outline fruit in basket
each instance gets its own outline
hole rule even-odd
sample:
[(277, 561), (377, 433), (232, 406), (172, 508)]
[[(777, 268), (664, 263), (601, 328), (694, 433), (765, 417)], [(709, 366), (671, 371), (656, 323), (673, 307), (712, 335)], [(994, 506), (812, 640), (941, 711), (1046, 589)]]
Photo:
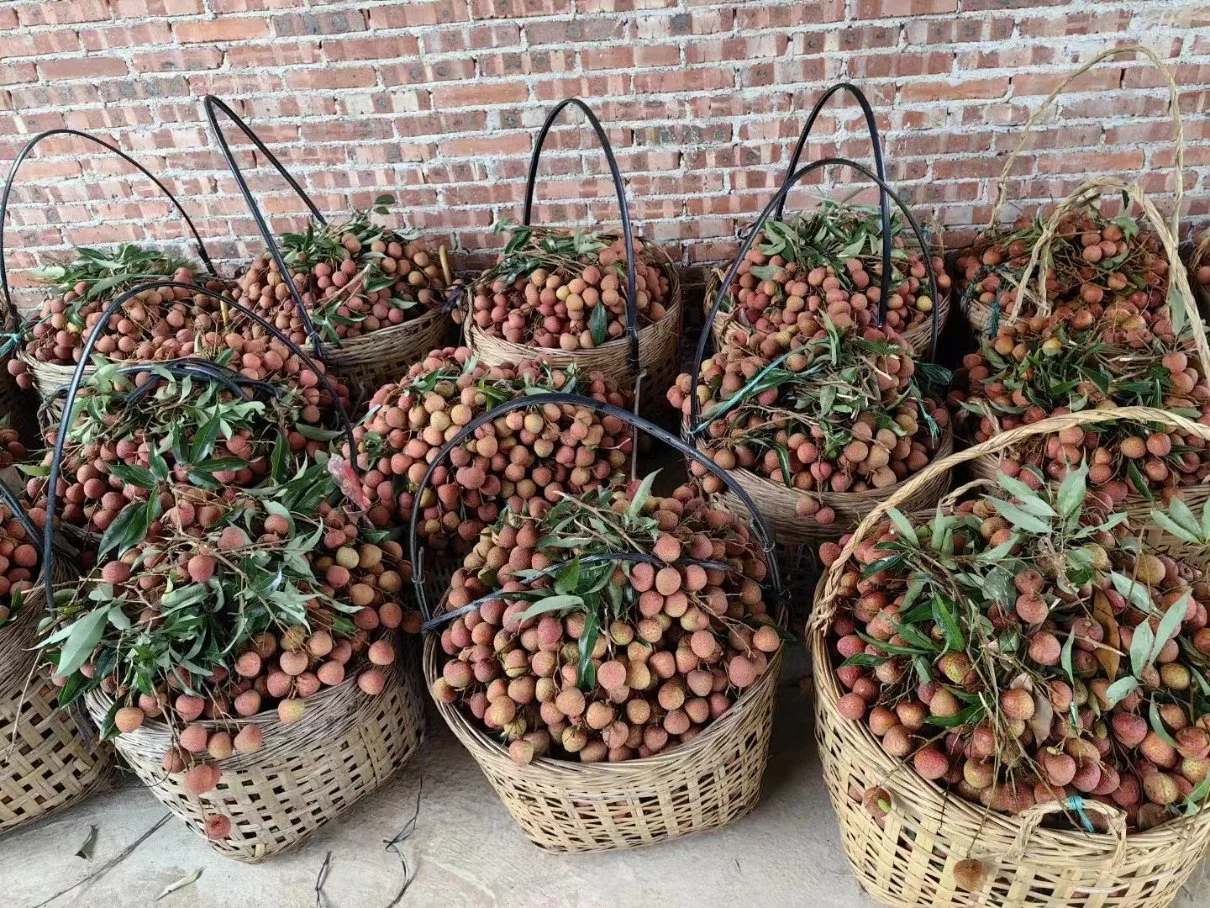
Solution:
[[(125, 243), (112, 251), (89, 248), (76, 248), (73, 260), (42, 269), (38, 276), (50, 289), (39, 314), (22, 328), (25, 355), (42, 363), (69, 366), (77, 364), (85, 342), (108, 307), (126, 291), (145, 283), (168, 281), (199, 285), (216, 292), (226, 292), (226, 283), (200, 271), (197, 265), (169, 254)], [(166, 359), (194, 353), (195, 313), (217, 314), (220, 303), (205, 295), (180, 287), (151, 289), (139, 293), (109, 318), (106, 332), (97, 339), (96, 353), (116, 361)], [(33, 386), (28, 364), (14, 358), (7, 367), (22, 389)]]
[[(1158, 236), (1129, 213), (1108, 219), (1094, 200), (1089, 200), (1076, 211), (1065, 214), (1060, 220), (1050, 252), (1045, 282), (1047, 302), (1052, 311), (1062, 306), (1087, 310), (1096, 318), (1115, 305), (1126, 306), (1149, 326), (1158, 319), (1167, 320), (1169, 265)], [(964, 299), (994, 308), (997, 321), (1013, 311), (1021, 277), (1033, 251), (1040, 240), (1048, 216), (1041, 213), (1034, 216), (1021, 215), (1008, 230), (992, 233), (957, 257), (958, 288)], [(1036, 266), (1019, 315), (1027, 319), (1037, 313), (1039, 271)]]
[(0, 632), (13, 619), (23, 606), (24, 597), (38, 578), (39, 551), (39, 541), (30, 539), (21, 520), (15, 518), (7, 508), (0, 506)]
[[(199, 490), (216, 490), (231, 482), (245, 487), (275, 471), (281, 474), (325, 449), (334, 433), (323, 426), (331, 413), (331, 400), (317, 383), (322, 364), (305, 361), (275, 342), (246, 340), (238, 334), (229, 341), (243, 353), (230, 348), (211, 361), (196, 360), (148, 367), (126, 374), (115, 364), (103, 363), (77, 397), (76, 415), (67, 434), (58, 489), (58, 516), (64, 524), (93, 533), (106, 533), (130, 503), (144, 500), (168, 483), (181, 483)], [(58, 426), (46, 432), (47, 449), (25, 471), (29, 476), (25, 491), (33, 519), (40, 524), (45, 518), (47, 476)], [(172, 513), (181, 526), (207, 525), (214, 520), (211, 510), (192, 502), (187, 488)], [(334, 390), (343, 396), (344, 386), (336, 382)]]
[[(837, 325), (826, 318), (804, 320), (800, 330), (740, 336), (704, 363), (695, 389), (688, 374), (679, 375), (667, 399), (689, 417), (691, 393), (697, 393), (704, 427), (697, 432), (697, 443), (722, 469), (748, 469), (771, 481), (804, 492), (797, 509), (802, 516), (826, 525), (836, 519), (832, 508), (821, 504), (818, 492), (842, 493), (889, 488), (926, 465), (940, 446), (950, 418), (944, 407), (925, 395), (922, 385), (947, 382), (945, 370), (913, 360), (900, 335), (881, 329)], [(718, 480), (707, 476), (708, 488), (717, 492)], [(694, 470), (699, 476), (705, 471), (696, 464)]]
[[(406, 323), (446, 304), (447, 288), (454, 282), (443, 249), (407, 231), (398, 231), (375, 224), (370, 215), (386, 213), (394, 198), (379, 196), (372, 210), (361, 212), (344, 222), (325, 224), (312, 220), (303, 232), (286, 234), (278, 238), (282, 256), (322, 341), (333, 343), (367, 335), (380, 329)], [(267, 251), (246, 268), (239, 278), (234, 295), (301, 346), (308, 338), (285, 279)]]
[(9, 424), (9, 417), (0, 417), (0, 468), (5, 468), (25, 459), (28, 453), (21, 441), (18, 431)]
[[(881, 219), (876, 207), (844, 205), (825, 200), (816, 211), (785, 221), (766, 221), (740, 267), (720, 311), (735, 312), (740, 327), (765, 333), (799, 329), (799, 322), (818, 320), (823, 313), (841, 328), (853, 323), (862, 328), (876, 324), (881, 296), (882, 260)], [(898, 215), (892, 221), (892, 274), (889, 284), (886, 326), (900, 334), (928, 322), (938, 301), (932, 298), (924, 255)], [(948, 297), (951, 281), (939, 256), (930, 257), (941, 299)]]
[[(518, 344), (568, 351), (595, 348), (625, 335), (628, 286), (624, 240), (611, 234), (571, 232), (531, 227), (515, 227), (497, 265), (485, 273), (473, 286), (469, 318), (486, 334)], [(669, 273), (656, 251), (639, 240), (634, 240), (637, 328), (661, 321), (672, 302)], [(457, 312), (456, 319), (467, 317)]]
[(693, 739), (729, 710), (767, 671), (782, 641), (774, 626), (760, 585), (767, 573), (763, 552), (741, 520), (710, 505), (697, 487), (680, 486), (667, 498), (650, 494), (654, 473), (636, 488), (601, 488), (578, 497), (564, 496), (529, 515), (507, 513), (485, 531), (453, 577), (445, 605), (450, 611), (476, 604), (442, 629), (440, 644), (445, 660), (430, 687), (437, 701), (455, 704), (507, 743), (511, 758), (522, 763), (544, 756), (587, 762), (615, 762), (654, 755)]
[(383, 386), (373, 396), (368, 414), (354, 431), (370, 518), (378, 527), (408, 520), (416, 504), (415, 495), (427, 467), (447, 441), (490, 408), (525, 395), (534, 396), (534, 408), (510, 412), (481, 427), (437, 467), (424, 499), (419, 530), (430, 547), (465, 554), (486, 524), (494, 522), (504, 506), (523, 513), (536, 501), (552, 501), (565, 491), (577, 494), (594, 488), (627, 465), (631, 441), (629, 429), (621, 420), (578, 405), (542, 405), (542, 390), (575, 392), (619, 406), (627, 405), (622, 393), (599, 373), (583, 374), (574, 366), (559, 370), (537, 361), (491, 368), (479, 364), (468, 348), (444, 348), (412, 367), (401, 381)]
[[(932, 518), (912, 520), (895, 511), (854, 548), (853, 558), (839, 567), (838, 594), (828, 640), (843, 697), (859, 699), (861, 707), (842, 710), (846, 719), (865, 722), (891, 755), (911, 762), (918, 775), (994, 810), (1013, 813), (1053, 800), (1067, 804), (1067, 821), (1076, 828), (1101, 816), (1078, 809), (1079, 799), (1094, 799), (1124, 811), (1131, 826), (1143, 829), (1199, 808), (1210, 794), (1203, 754), (1210, 751), (1210, 706), (1199, 691), (1210, 689), (1210, 662), (1194, 643), (1207, 626), (1210, 584), (1204, 569), (1210, 549), (1210, 521), (1200, 520), (1179, 501), (1152, 516), (1181, 546), (1154, 549), (1155, 534), (1140, 536), (1103, 491), (1087, 486), (1088, 466), (1080, 465), (1059, 484), (1033, 485), (1002, 474), (998, 487), (969, 495)], [(834, 566), (839, 546), (820, 551), (824, 562)]]
[[(956, 389), (949, 397), (962, 431), (974, 442), (982, 442), (1006, 430), (1079, 410), (1120, 406), (1149, 406), (1176, 412), (1210, 425), (1210, 390), (1191, 346), (1154, 335), (1159, 319), (1149, 329), (1137, 314), (1117, 318), (1118, 304), (1113, 304), (1098, 321), (1089, 310), (1064, 306), (1048, 317), (1039, 316), (1001, 327), (993, 340), (985, 340), (980, 352), (967, 355), (955, 376)], [(1036, 437), (1013, 449), (1003, 468), (1014, 476), (1025, 463), (1039, 468), (1049, 477), (1062, 478), (1069, 465), (1088, 459), (1090, 484), (1107, 492), (1118, 503), (1134, 492), (1145, 496), (1174, 487), (1199, 485), (1210, 478), (1210, 455), (1203, 439), (1174, 427), (1147, 427), (1118, 422), (1095, 428), (1073, 428), (1048, 437)]]

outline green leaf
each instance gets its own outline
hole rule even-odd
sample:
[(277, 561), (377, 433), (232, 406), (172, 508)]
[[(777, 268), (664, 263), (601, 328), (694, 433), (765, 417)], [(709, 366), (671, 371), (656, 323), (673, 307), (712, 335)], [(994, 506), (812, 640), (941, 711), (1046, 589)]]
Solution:
[(1078, 469), (1069, 469), (1067, 474), (1062, 481), (1057, 492), (1057, 502), (1059, 515), (1064, 518), (1070, 518), (1078, 512), (1085, 498), (1087, 487), (1086, 482), (1088, 471), (1086, 466), (1082, 461)]
[(1199, 543), (1199, 537), (1158, 509), (1152, 509), (1151, 516), (1158, 526), (1176, 538), (1188, 543), (1195, 544)]
[(596, 668), (592, 661), (591, 655), (599, 636), (599, 620), (595, 609), (591, 609), (586, 612), (585, 626), (579, 640), (578, 687), (585, 692), (590, 692), (596, 687)]
[(1155, 654), (1157, 657), (1159, 652), (1169, 640), (1173, 639), (1179, 631), (1187, 610), (1190, 594), (1187, 592), (1168, 608), (1162, 617), (1155, 635)]
[(145, 536), (149, 526), (146, 503), (141, 501), (135, 501), (128, 503), (105, 531), (98, 546), (98, 552), (103, 555), (114, 549), (116, 557), (120, 557), (128, 550), (141, 541)]
[(105, 608), (98, 608), (86, 614), (75, 622), (70, 633), (62, 645), (56, 671), (61, 676), (70, 675), (79, 669), (88, 659), (92, 652), (100, 641), (109, 617), (109, 610)]
[(320, 441), (330, 441), (338, 437), (342, 434), (339, 430), (330, 430), (324, 429), (304, 423), (300, 422), (293, 427), (306, 439)]
[(1046, 535), (1051, 532), (1050, 523), (1038, 516), (1033, 515), (1006, 501), (993, 498), (992, 503), (1001, 516), (1014, 526), (1026, 532)]
[(1008, 540), (978, 555), (976, 560), (982, 563), (994, 563), (1008, 557), (1020, 540), (1020, 536), (1016, 534), (1012, 534)]
[(169, 475), (169, 468), (164, 458), (155, 445), (151, 445), (149, 449), (149, 462), (152, 475), (161, 482), (167, 480)]
[(1012, 497), (1019, 500), (1021, 509), (1040, 517), (1056, 517), (1055, 511), (1033, 490), (1021, 480), (1003, 473), (998, 473), (997, 480), (998, 485)]
[(1150, 594), (1145, 586), (1116, 571), (1110, 572), (1110, 578), (1116, 590), (1133, 606), (1144, 612), (1150, 612), (1152, 606)]
[(909, 521), (903, 513), (896, 508), (890, 508), (886, 515), (898, 530), (901, 536), (915, 546), (919, 546), (919, 540), (916, 532)]
[(1171, 747), (1175, 749), (1178, 746), (1175, 740), (1165, 727), (1158, 712), (1158, 705), (1153, 699), (1149, 705), (1149, 721), (1152, 728), (1156, 735)]
[(572, 560), (557, 573), (555, 580), (555, 591), (560, 594), (569, 594), (576, 590), (580, 582), (581, 568), (580, 560), (577, 558)]
[(1106, 691), (1105, 696), (1110, 707), (1114, 706), (1139, 687), (1139, 683), (1137, 678), (1128, 675), (1121, 678), (1111, 684)]
[(113, 463), (109, 465), (109, 472), (125, 484), (150, 491), (156, 487), (156, 480), (151, 471), (140, 466), (121, 463)]
[(950, 610), (946, 602), (938, 595), (934, 595), (932, 599), (932, 612), (935, 622), (941, 629), (945, 638), (948, 651), (965, 651), (965, 638), (961, 627), (955, 616)]
[(1128, 477), (1138, 493), (1148, 501), (1154, 502), (1155, 498), (1145, 478), (1143, 477), (1136, 464), (1132, 459), (1127, 462), (1127, 471)]
[[(1201, 534), (1201, 527), (1197, 518), (1187, 504), (1179, 496), (1173, 496), (1169, 505), (1168, 513), (1172, 520), (1193, 534), (1197, 535)], [(1210, 500), (1206, 503), (1210, 505)]]
[(608, 316), (607, 307), (602, 303), (598, 303), (593, 309), (589, 322), (589, 330), (594, 346), (598, 347), (605, 343), (608, 338)]
[(626, 511), (627, 519), (632, 521), (638, 517), (650, 496), (652, 487), (659, 471), (657, 470), (647, 475), (642, 481)]
[(1061, 666), (1068, 680), (1074, 682), (1074, 677), (1072, 657), (1075, 635), (1073, 626), (1062, 648), (1061, 655)]
[(535, 616), (552, 612), (585, 607), (583, 599), (577, 595), (551, 595), (537, 601), (522, 613), (516, 616), (509, 622), (509, 626), (521, 623)]
[(790, 467), (788, 451), (784, 445), (777, 445), (775, 450), (778, 458), (784, 484), (788, 487), (792, 487), (793, 481)]
[(1149, 664), (1149, 658), (1155, 642), (1154, 634), (1149, 624), (1144, 621), (1134, 629), (1130, 650), (1132, 673), (1136, 676), (1140, 675)]

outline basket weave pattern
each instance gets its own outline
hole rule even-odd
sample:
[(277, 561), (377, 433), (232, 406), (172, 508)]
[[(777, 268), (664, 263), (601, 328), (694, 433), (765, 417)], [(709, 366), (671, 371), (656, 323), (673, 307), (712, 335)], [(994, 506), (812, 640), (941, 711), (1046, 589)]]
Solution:
[[(43, 678), (36, 676), (30, 681), (30, 672), (39, 656), (35, 649), (37, 623), (43, 609), (44, 595), (39, 584), (26, 597), (20, 611), (0, 633), (0, 833), (36, 819), (95, 792), (108, 782), (113, 763), (112, 747), (98, 742), (86, 743), (71, 714), (60, 709), (57, 703), (58, 690)], [(55, 566), (57, 581), (62, 570)]]
[[(405, 763), (420, 746), (424, 732), (424, 710), (411, 657), (390, 676), (384, 692), (372, 697), (360, 692), (354, 677), (307, 700), (307, 710), (299, 722), (283, 726), (273, 713), (221, 722), (203, 722), (208, 727), (234, 732), (248, 723), (261, 725), (265, 746), (255, 753), (234, 756), (220, 762), (221, 778), (217, 789), (199, 797), (188, 793), (181, 784), (184, 774), (166, 774), (161, 767), (161, 756), (174, 743), (169, 727), (159, 722), (147, 722), (135, 732), (116, 737), (117, 750), (156, 798), (202, 836), (207, 816), (224, 815), (231, 819), (230, 835), (209, 843), (219, 854), (252, 864), (296, 846), (316, 830), (373, 791)], [(113, 701), (96, 690), (87, 695), (87, 706), (99, 725)]]
[(383, 385), (401, 378), (411, 365), (421, 360), (432, 350), (439, 347), (452, 322), (449, 312), (438, 308), (409, 321), (355, 337), (342, 339), (339, 344), (325, 343), (321, 345), (320, 356), (324, 363), (349, 386), (354, 399), (366, 400)]
[[(695, 740), (655, 756), (618, 763), (587, 764), (544, 758), (519, 766), (500, 743), (480, 730), (455, 705), (437, 702), (438, 712), (467, 749), (530, 841), (547, 851), (567, 853), (594, 852), (638, 847), (726, 825), (747, 814), (758, 802), (768, 753), (774, 698), (783, 649), (770, 658), (768, 669), (721, 718), (709, 725)], [(424, 644), (424, 675), (429, 683), (439, 676), (437, 643), (431, 635)]]
[[(843, 847), (857, 880), (869, 895), (890, 906), (945, 908), (1014, 908), (1025, 905), (1083, 908), (1165, 908), (1210, 849), (1210, 810), (1127, 837), (1123, 813), (1098, 802), (1086, 801), (1085, 807), (1108, 816), (1110, 832), (1093, 834), (1044, 828), (1039, 824), (1056, 805), (1041, 805), (1014, 816), (988, 811), (923, 779), (910, 766), (890, 757), (864, 723), (846, 720), (836, 709), (841, 692), (826, 642), (838, 581), (855, 548), (892, 507), (900, 506), (936, 473), (951, 472), (954, 467), (1002, 451), (1030, 436), (1056, 432), (1065, 427), (1121, 419), (1170, 423), (1210, 439), (1210, 430), (1177, 416), (1143, 408), (1123, 408), (1119, 411), (1093, 411), (1050, 419), (1008, 431), (990, 441), (929, 466), (866, 518), (820, 583), (809, 637), (816, 687), (816, 734), (826, 785), (839, 822)], [(970, 856), (988, 866), (988, 883), (977, 893), (956, 888), (954, 865)], [(878, 785), (891, 795), (891, 808), (881, 826), (862, 806), (863, 792)]]

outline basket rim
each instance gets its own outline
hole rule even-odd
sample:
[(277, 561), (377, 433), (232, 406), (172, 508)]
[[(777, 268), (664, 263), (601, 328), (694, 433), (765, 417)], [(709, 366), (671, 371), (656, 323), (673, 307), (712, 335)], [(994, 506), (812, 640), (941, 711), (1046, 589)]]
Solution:
[[(1007, 838), (1015, 838), (1024, 822), (1015, 816), (987, 809), (920, 776), (909, 762), (897, 760), (886, 752), (865, 723), (846, 720), (838, 712), (839, 685), (827, 644), (827, 628), (808, 627), (807, 646), (811, 653), (812, 673), (815, 680), (815, 715), (817, 724), (825, 722), (856, 728), (862, 751), (856, 757), (871, 756), (871, 765), (882, 759), (895, 762), (898, 769), (883, 783), (890, 787), (903, 787), (924, 794), (929, 800), (942, 803), (946, 810), (956, 809)], [(1195, 827), (1210, 827), (1210, 807), (1193, 816), (1176, 818), (1147, 831), (1128, 833), (1125, 837), (1126, 848), (1164, 846), (1186, 830)], [(1111, 846), (1117, 841), (1111, 834), (1039, 827), (1033, 832), (1032, 837), (1054, 837), (1053, 842), (1057, 847), (1070, 846), (1086, 847), (1090, 840)], [(817, 582), (814, 592), (816, 599), (822, 591), (827, 572)], [(832, 760), (823, 747), (817, 747), (822, 764)]]
[(336, 342), (322, 341), (320, 347), (321, 359), (329, 356), (355, 352), (359, 346), (365, 346), (391, 338), (395, 334), (402, 333), (404, 329), (415, 329), (421, 327), (428, 327), (432, 321), (439, 320), (441, 316), (449, 317), (449, 310), (442, 308), (432, 308), (418, 316), (398, 324), (388, 325), (375, 330), (349, 338), (343, 338)]
[(478, 762), (482, 756), (506, 761), (520, 772), (543, 773), (553, 777), (598, 773), (620, 777), (649, 770), (655, 771), (670, 763), (709, 749), (718, 734), (737, 723), (768, 688), (777, 686), (786, 647), (784, 642), (769, 660), (767, 669), (758, 680), (737, 699), (723, 716), (707, 725), (693, 740), (650, 757), (642, 757), (615, 763), (605, 761), (594, 763), (540, 757), (525, 765), (515, 764), (505, 748), (478, 727), (460, 710), (431, 696), (431, 686), (438, 676), (436, 669), (438, 644), (435, 635), (430, 634), (425, 638), (422, 662), (422, 670), (425, 686), (439, 713), (456, 736)]

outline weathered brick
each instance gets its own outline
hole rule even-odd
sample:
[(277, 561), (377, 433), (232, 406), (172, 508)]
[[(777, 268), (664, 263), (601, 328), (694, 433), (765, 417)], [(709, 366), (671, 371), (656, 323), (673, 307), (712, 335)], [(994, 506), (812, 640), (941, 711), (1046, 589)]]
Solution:
[(64, 79), (90, 79), (123, 76), (129, 74), (126, 62), (119, 58), (90, 55), (84, 57), (73, 58), (50, 59), (38, 62), (38, 70), (42, 77), (49, 80)]
[(258, 17), (236, 18), (225, 17), (212, 20), (181, 22), (174, 24), (174, 31), (178, 40), (182, 43), (202, 43), (243, 41), (263, 38), (268, 35), (268, 24), (265, 19)]

